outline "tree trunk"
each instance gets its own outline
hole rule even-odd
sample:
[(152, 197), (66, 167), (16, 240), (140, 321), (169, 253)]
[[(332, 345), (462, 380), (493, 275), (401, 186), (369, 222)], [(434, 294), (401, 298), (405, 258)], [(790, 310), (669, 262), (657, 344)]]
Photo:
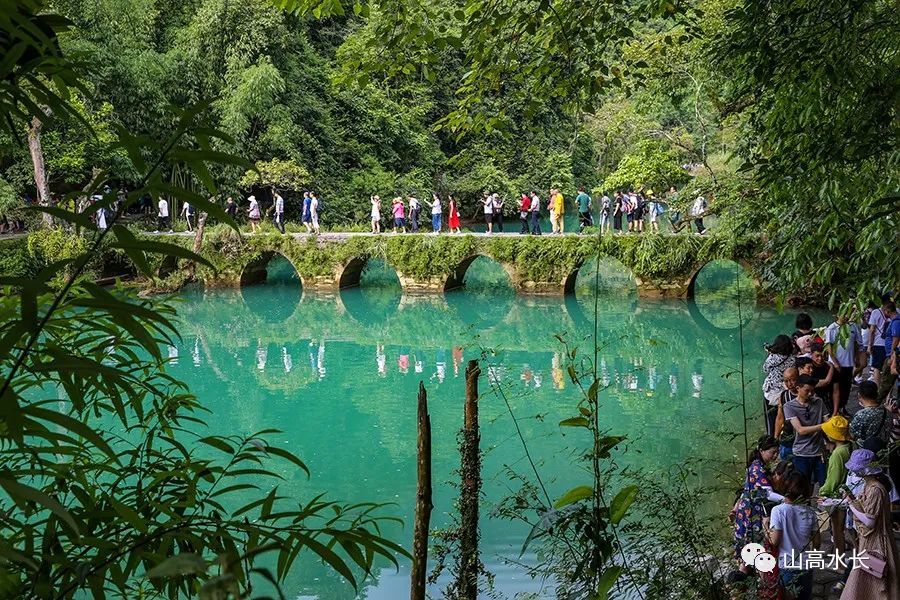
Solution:
[(480, 369), (476, 360), (470, 360), (466, 372), (465, 422), (461, 452), (461, 472), (462, 482), (460, 502), (460, 557), (458, 579), (459, 597), (464, 600), (477, 600), (480, 563), (478, 545), (478, 527), (481, 480), (480, 473), (480, 436), (478, 422), (478, 380)]
[(428, 411), (426, 389), (420, 381), (418, 396), (417, 421), (417, 488), (414, 523), (414, 532), (410, 600), (425, 600), (426, 595), (425, 591), (428, 549), (428, 539), (431, 513), (433, 508), (432, 496), (431, 449), (431, 423)]
[[(208, 214), (207, 212), (201, 212), (196, 225), (193, 247), (192, 249), (195, 254), (199, 254), (202, 248), (205, 225)], [(188, 268), (191, 276), (193, 278), (196, 268), (196, 263), (192, 260)]]
[[(50, 206), (50, 193), (41, 142), (42, 121), (36, 116), (32, 119), (28, 134), (28, 144), (33, 164), (35, 185), (36, 185), (37, 196), (36, 200), (39, 205), (44, 206)], [(42, 220), (45, 227), (52, 226), (53, 222), (51, 215), (43, 213)]]

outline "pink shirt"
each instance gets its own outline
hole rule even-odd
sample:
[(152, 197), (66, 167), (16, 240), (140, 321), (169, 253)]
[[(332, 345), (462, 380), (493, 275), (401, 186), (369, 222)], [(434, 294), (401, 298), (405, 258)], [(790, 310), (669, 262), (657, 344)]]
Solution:
[(395, 218), (404, 218), (404, 205), (398, 202), (392, 205), (392, 211)]

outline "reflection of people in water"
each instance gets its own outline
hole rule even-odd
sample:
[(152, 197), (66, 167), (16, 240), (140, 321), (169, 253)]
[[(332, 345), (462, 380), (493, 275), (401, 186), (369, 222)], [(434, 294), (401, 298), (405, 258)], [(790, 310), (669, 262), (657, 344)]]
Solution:
[(200, 363), (199, 337), (196, 337), (194, 345), (192, 351), (192, 361), (195, 367), (199, 367)]
[(551, 361), (551, 371), (554, 387), (559, 390), (563, 390), (565, 387), (565, 380), (563, 371), (561, 367), (562, 361), (560, 352), (554, 352)]
[(651, 393), (655, 392), (658, 381), (657, 367), (654, 365), (648, 367), (648, 388)]
[(541, 388), (542, 383), (542, 379), (543, 377), (541, 372), (539, 371), (535, 371), (534, 374), (534, 388), (537, 389)]
[(176, 365), (178, 364), (178, 349), (172, 345), (168, 345), (168, 359), (169, 364)]
[(697, 398), (701, 397), (703, 382), (703, 377), (702, 373), (703, 367), (703, 363), (702, 359), (697, 359), (694, 364), (691, 377), (693, 388), (693, 392), (692, 397)]
[(325, 361), (325, 346), (324, 339), (323, 338), (319, 343), (317, 359), (318, 357), (318, 368), (319, 378), (322, 379), (326, 376)]
[(522, 368), (522, 372), (520, 376), (520, 380), (524, 381), (524, 385), (527, 389), (528, 385), (533, 382), (534, 377), (530, 367), (528, 363), (524, 363)]
[(407, 374), (409, 370), (409, 351), (401, 348), (398, 360), (398, 369), (401, 374)]
[(441, 384), (444, 380), (446, 375), (446, 351), (442, 348), (437, 349), (436, 366), (436, 372), (432, 375), (432, 379), (436, 377)]
[(282, 359), (284, 367), (286, 373), (290, 373), (292, 369), (293, 365), (292, 358), (287, 349), (285, 345), (282, 348)]
[(670, 369), (669, 378), (670, 396), (676, 396), (678, 391), (678, 387), (679, 369), (677, 363), (673, 359), (672, 365)]
[(423, 362), (421, 358), (422, 354), (424, 354), (420, 352), (413, 353), (414, 371), (417, 374), (422, 374), (424, 369)]
[(256, 351), (257, 366), (258, 370), (264, 370), (266, 365), (267, 359), (267, 347), (261, 344), (263, 343), (258, 338), (258, 345)]
[(600, 382), (603, 387), (608, 387), (611, 381), (610, 380), (609, 371), (604, 357), (600, 357)]
[(384, 352), (384, 344), (376, 344), (376, 361), (377, 365), (378, 375), (384, 377), (386, 374), (386, 356)]
[(459, 373), (459, 367), (463, 360), (463, 349), (459, 346), (455, 346), (452, 351), (453, 365), (454, 373), (454, 377), (457, 377)]

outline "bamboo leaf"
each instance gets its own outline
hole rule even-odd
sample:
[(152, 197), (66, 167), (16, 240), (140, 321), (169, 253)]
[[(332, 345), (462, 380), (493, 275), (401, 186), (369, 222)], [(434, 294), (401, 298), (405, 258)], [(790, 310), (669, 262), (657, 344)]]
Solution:
[(593, 495), (593, 488), (583, 485), (571, 489), (564, 494), (554, 503), (554, 507), (558, 509), (563, 507), (592, 497)]
[(632, 485), (624, 488), (615, 496), (610, 506), (610, 519), (613, 524), (617, 524), (623, 519), (632, 503), (635, 501), (638, 491), (638, 486)]

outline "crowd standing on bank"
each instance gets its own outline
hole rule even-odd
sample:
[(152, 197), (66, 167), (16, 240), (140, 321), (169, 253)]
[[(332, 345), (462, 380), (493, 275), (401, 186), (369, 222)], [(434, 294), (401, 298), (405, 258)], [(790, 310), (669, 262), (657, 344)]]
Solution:
[[(796, 319), (796, 331), (778, 336), (767, 348), (762, 389), (766, 433), (757, 442), (749, 460), (745, 481), (733, 508), (735, 560), (738, 568), (730, 578), (736, 588), (755, 579), (759, 598), (810, 599), (815, 569), (831, 569), (838, 579), (831, 591), (845, 600), (900, 600), (900, 558), (895, 538), (900, 514), (896, 484), (900, 481), (900, 415), (897, 380), (900, 363), (900, 316), (891, 295), (885, 295), (879, 307), (872, 304), (854, 317), (837, 316), (828, 326), (815, 327), (811, 316), (802, 312)], [(778, 559), (774, 571), (747, 560), (748, 544), (755, 544)], [(820, 546), (822, 534), (830, 530), (833, 549), (827, 556)], [(858, 404), (849, 403), (855, 391)]]

